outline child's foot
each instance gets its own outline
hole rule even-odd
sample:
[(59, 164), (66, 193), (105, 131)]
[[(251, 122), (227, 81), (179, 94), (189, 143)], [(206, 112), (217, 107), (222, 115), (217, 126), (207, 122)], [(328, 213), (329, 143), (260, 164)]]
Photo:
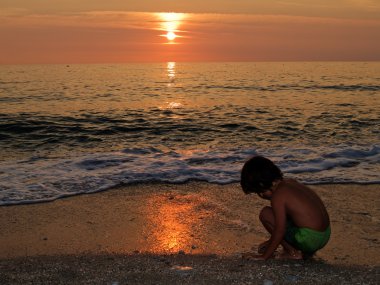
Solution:
[(276, 256), (276, 259), (289, 259), (298, 260), (303, 259), (303, 255), (301, 251), (296, 250), (291, 252), (285, 251), (283, 251), (280, 255)]

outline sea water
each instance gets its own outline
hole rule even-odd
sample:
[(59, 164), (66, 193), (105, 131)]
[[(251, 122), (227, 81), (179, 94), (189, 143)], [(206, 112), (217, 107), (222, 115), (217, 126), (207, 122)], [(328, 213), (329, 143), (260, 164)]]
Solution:
[(380, 183), (380, 62), (337, 63), (333, 62), (295, 63), (180, 63), (170, 62), (151, 64), (84, 65), (58, 65), (0, 66), (0, 205), (27, 203), (52, 200), (66, 196), (105, 190), (121, 184), (148, 182), (182, 183), (193, 179), (222, 184), (239, 182), (242, 163), (255, 154), (263, 155), (273, 160), (288, 177), (294, 177), (308, 184), (329, 183)]

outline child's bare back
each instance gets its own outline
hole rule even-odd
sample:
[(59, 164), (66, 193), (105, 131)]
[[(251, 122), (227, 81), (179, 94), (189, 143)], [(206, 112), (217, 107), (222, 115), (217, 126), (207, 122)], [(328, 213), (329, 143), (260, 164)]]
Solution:
[(318, 231), (324, 231), (329, 225), (329, 216), (323, 203), (317, 194), (309, 188), (293, 179), (283, 179), (281, 183), (278, 186), (277, 190), (273, 192), (272, 200), (275, 199), (280, 203), (284, 203), (287, 216), (292, 219), (292, 220), (296, 226), (308, 228)]

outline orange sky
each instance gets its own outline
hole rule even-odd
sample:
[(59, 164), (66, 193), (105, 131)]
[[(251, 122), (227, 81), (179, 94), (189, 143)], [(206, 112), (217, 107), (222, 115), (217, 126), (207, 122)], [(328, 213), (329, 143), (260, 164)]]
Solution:
[(170, 0), (130, 1), (122, 1), (110, 0), (106, 1), (90, 0), (75, 1), (41, 0), (0, 0), (0, 64), (47, 63), (104, 63), (182, 61), (271, 61), (380, 60), (380, 1), (362, 0), (352, 0), (320, 1), (316, 4), (298, 0), (289, 1), (213, 0), (174, 1)]

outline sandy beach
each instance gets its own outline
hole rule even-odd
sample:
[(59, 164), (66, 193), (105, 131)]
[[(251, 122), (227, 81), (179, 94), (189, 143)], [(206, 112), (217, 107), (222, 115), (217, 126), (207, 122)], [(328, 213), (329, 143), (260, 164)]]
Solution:
[(0, 284), (27, 284), (36, 283), (65, 284), (70, 283), (91, 284), (262, 284), (266, 282), (308, 284), (347, 283), (378, 284), (380, 271), (380, 228), (379, 185), (364, 185), (344, 184), (311, 186), (325, 202), (331, 218), (332, 234), (330, 242), (310, 261), (276, 261), (262, 262), (241, 260), (240, 254), (251, 250), (268, 236), (258, 221), (259, 210), (267, 203), (256, 196), (244, 196), (238, 184), (220, 185), (196, 182), (178, 185), (168, 184), (144, 184), (124, 186), (104, 192), (61, 199), (47, 203), (0, 207)]

